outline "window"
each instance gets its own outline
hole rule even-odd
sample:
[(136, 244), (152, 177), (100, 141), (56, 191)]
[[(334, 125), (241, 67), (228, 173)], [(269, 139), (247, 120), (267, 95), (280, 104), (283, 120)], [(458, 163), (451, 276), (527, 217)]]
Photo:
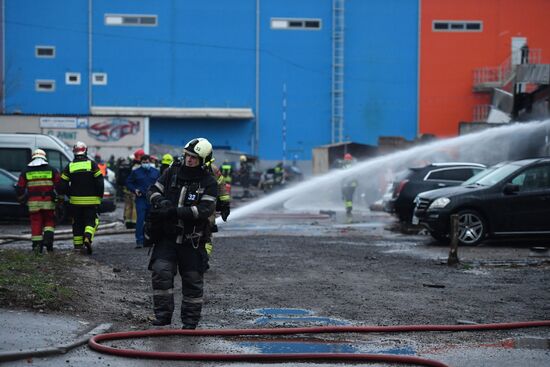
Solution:
[(483, 27), (483, 21), (455, 21), (437, 20), (433, 20), (432, 23), (432, 31), (437, 32), (481, 32)]
[(0, 166), (6, 170), (18, 174), (23, 168), (27, 166), (31, 159), (31, 150), (26, 148), (0, 148)]
[(467, 167), (462, 168), (442, 169), (429, 172), (427, 176), (426, 175), (426, 180), (436, 180), (453, 181), (457, 181), (461, 182), (465, 181), (481, 170), (482, 169), (474, 169)]
[(156, 15), (136, 15), (114, 14), (105, 14), (105, 25), (110, 26), (157, 26), (158, 23)]
[(49, 149), (45, 149), (46, 155), (47, 155), (48, 163), (54, 168), (55, 168), (60, 172), (62, 171), (69, 162), (69, 161), (61, 152), (54, 150)]
[(97, 85), (107, 85), (107, 74), (105, 73), (93, 73), (92, 76), (92, 84)]
[(517, 176), (511, 181), (514, 184), (519, 185), (520, 189), (520, 192), (533, 191), (546, 190), (550, 190), (550, 166), (540, 166), (538, 167), (533, 167), (528, 169)]
[(0, 172), (0, 185), (3, 186), (11, 186), (16, 183), (15, 182), (13, 179), (2, 172), (1, 174)]
[(38, 58), (55, 58), (55, 47), (51, 46), (35, 46), (35, 56)]
[(81, 83), (81, 78), (80, 73), (67, 72), (65, 75), (65, 80), (66, 84), (71, 85), (80, 85)]
[(55, 91), (55, 81), (53, 80), (36, 80), (35, 83), (35, 90), (39, 92), (51, 92)]
[(293, 19), (275, 18), (271, 18), (271, 28), (278, 30), (286, 29), (305, 30), (317, 30), (321, 29), (321, 20), (317, 19)]

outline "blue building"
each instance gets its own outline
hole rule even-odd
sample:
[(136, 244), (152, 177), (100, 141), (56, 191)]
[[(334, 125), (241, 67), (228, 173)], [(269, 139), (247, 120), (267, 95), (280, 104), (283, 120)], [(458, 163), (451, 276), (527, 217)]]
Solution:
[(3, 114), (78, 116), (139, 116), (148, 118), (148, 138), (151, 145), (181, 146), (195, 136), (207, 137), (218, 148), (242, 151), (267, 162), (293, 159), (310, 161), (313, 147), (344, 141), (376, 145), (379, 136), (402, 136), (410, 140), (417, 136), (418, 68), (418, 1), (401, 0), (102, 0), (2, 0), (2, 56)]

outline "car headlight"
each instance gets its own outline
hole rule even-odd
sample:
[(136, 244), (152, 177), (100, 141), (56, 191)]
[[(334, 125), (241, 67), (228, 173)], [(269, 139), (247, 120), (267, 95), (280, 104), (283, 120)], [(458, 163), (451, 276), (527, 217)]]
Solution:
[(449, 198), (445, 197), (443, 197), (436, 199), (429, 207), (429, 209), (439, 209), (443, 208), (449, 204), (451, 200)]

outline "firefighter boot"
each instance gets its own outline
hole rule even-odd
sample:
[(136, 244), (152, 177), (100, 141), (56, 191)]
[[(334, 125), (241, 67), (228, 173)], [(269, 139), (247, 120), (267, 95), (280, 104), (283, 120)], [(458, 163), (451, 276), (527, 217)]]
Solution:
[(89, 255), (91, 255), (93, 251), (92, 250), (92, 243), (91, 234), (87, 233), (84, 235), (84, 239), (83, 242), (86, 249), (86, 253)]
[(54, 232), (52, 231), (44, 231), (44, 245), (49, 253), (53, 252), (53, 246), (54, 236)]
[(44, 246), (43, 241), (39, 240), (37, 241), (32, 241), (32, 251), (37, 254), (41, 253), (43, 252), (43, 248)]

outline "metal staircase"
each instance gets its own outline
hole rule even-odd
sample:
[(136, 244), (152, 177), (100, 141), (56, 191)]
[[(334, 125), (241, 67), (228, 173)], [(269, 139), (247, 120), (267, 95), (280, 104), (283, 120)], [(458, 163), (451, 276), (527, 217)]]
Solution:
[(332, 132), (332, 143), (338, 143), (343, 141), (344, 127), (344, 43), (345, 21), (345, 0), (333, 0), (333, 21), (332, 44), (332, 116), (331, 120)]

